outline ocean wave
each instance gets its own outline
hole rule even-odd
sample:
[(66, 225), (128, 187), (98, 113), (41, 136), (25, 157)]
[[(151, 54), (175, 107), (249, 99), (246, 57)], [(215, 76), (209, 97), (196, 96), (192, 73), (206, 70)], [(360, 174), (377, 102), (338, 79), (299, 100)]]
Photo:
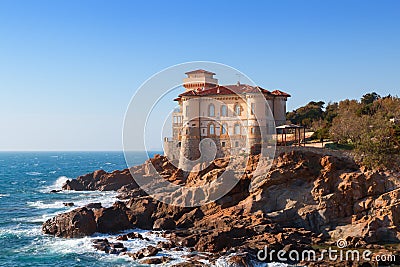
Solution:
[[(101, 203), (103, 207), (109, 207), (113, 205), (118, 199), (117, 198), (118, 193), (114, 191), (62, 191), (57, 194), (58, 199), (52, 202), (46, 202), (41, 200), (35, 201), (28, 201), (26, 205), (39, 209), (56, 209), (60, 210), (53, 215), (56, 215), (60, 213), (73, 210), (91, 203)], [(67, 207), (63, 204), (71, 202), (75, 204), (71, 207)], [(49, 192), (48, 188), (45, 192)]]
[(10, 237), (24, 237), (29, 236), (29, 237), (41, 235), (41, 229), (37, 227), (35, 227), (21, 228), (20, 225), (17, 225), (17, 226), (10, 228), (0, 228), (0, 239)]
[(52, 209), (63, 208), (64, 206), (63, 202), (62, 201), (58, 201), (51, 203), (45, 203), (42, 201), (36, 201), (32, 202), (31, 201), (27, 202), (28, 206), (33, 207), (40, 209)]
[(95, 191), (90, 194), (81, 196), (86, 198), (77, 201), (74, 203), (78, 206), (83, 206), (92, 203), (100, 202), (101, 203), (103, 207), (109, 207), (113, 205), (118, 199), (117, 198), (118, 193), (113, 191), (105, 192)]
[(36, 176), (44, 174), (40, 172), (31, 171), (33, 172), (27, 172), (24, 174), (31, 176)]
[(13, 218), (12, 217), (11, 221), (21, 223), (42, 223), (54, 217), (64, 211), (57, 211), (57, 212), (42, 214), (43, 215), (25, 217)]
[(0, 194), (0, 198), (5, 197), (9, 197), (11, 195), (9, 194)]
[(61, 176), (57, 178), (57, 179), (52, 185), (44, 187), (41, 191), (43, 193), (47, 193), (53, 190), (61, 190), (63, 185), (64, 185), (66, 181), (71, 179), (65, 176)]

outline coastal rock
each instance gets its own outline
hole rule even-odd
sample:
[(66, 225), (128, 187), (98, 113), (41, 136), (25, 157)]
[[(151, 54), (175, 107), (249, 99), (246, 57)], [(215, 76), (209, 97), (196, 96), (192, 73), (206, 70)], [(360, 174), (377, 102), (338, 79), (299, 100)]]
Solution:
[(94, 211), (95, 218), (97, 227), (97, 231), (101, 233), (115, 233), (124, 230), (129, 229), (133, 227), (127, 215), (127, 210), (128, 210), (123, 202), (115, 202), (112, 207), (98, 209)]
[(168, 218), (168, 217), (166, 218), (160, 218), (155, 221), (153, 227), (154, 230), (172, 230), (176, 228), (176, 224), (174, 220), (172, 218)]
[(102, 251), (109, 254), (116, 254), (118, 255), (122, 253), (127, 251), (127, 249), (122, 243), (118, 242), (113, 243), (108, 241), (108, 239), (94, 239), (93, 241), (92, 239), (93, 247), (96, 249), (100, 251)]
[(136, 239), (136, 238), (140, 239), (144, 239), (142, 235), (138, 233), (134, 232), (130, 232), (130, 233), (118, 236), (117, 239), (118, 240), (125, 241), (129, 239)]
[(84, 208), (79, 208), (69, 212), (58, 215), (53, 218), (48, 220), (43, 224), (42, 229), (43, 233), (53, 235), (58, 237), (71, 238), (75, 238), (80, 237), (89, 236), (96, 232), (97, 228), (95, 219), (93, 211), (83, 207)]
[(103, 170), (99, 170), (79, 177), (75, 179), (69, 180), (68, 179), (61, 189), (65, 190), (73, 190), (78, 191), (91, 190), (110, 191), (114, 191), (119, 189), (124, 186), (129, 185), (133, 186), (138, 187), (131, 175), (128, 169), (124, 169), (126, 170), (118, 171), (118, 170), (108, 173)]
[[(181, 249), (185, 247), (203, 252), (222, 253), (237, 255), (245, 253), (253, 254), (266, 246), (272, 249), (296, 249), (301, 251), (313, 245), (332, 245), (340, 238), (344, 238), (353, 247), (364, 247), (375, 243), (400, 242), (400, 174), (387, 171), (371, 170), (358, 166), (352, 158), (339, 152), (324, 154), (324, 150), (294, 148), (278, 155), (269, 170), (270, 160), (260, 160), (260, 155), (252, 155), (247, 163), (241, 158), (223, 158), (214, 160), (208, 168), (188, 174), (171, 166), (165, 157), (159, 155), (141, 165), (130, 168), (136, 175), (150, 176), (159, 171), (164, 178), (173, 183), (194, 187), (215, 181), (223, 175), (233, 175), (240, 180), (238, 184), (223, 197), (209, 204), (195, 208), (185, 208), (158, 202), (140, 190), (134, 182), (123, 185), (119, 190), (120, 196), (127, 200), (126, 206), (122, 201), (109, 208), (94, 208), (95, 229), (101, 228), (103, 232), (113, 232), (132, 227), (167, 230), (160, 234), (169, 241), (157, 244), (158, 249)], [(83, 176), (69, 183), (71, 188), (86, 188), (83, 190), (103, 190), (111, 175), (117, 177), (116, 172), (110, 173), (99, 171), (87, 176)], [(250, 266), (248, 256), (230, 258), (232, 266), (243, 266), (244, 262)], [(155, 253), (155, 249), (149, 249), (152, 253), (141, 251), (137, 253), (126, 253), (137, 260)], [(43, 227), (47, 232), (56, 233), (59, 226), (55, 223), (46, 222)], [(123, 241), (138, 237), (127, 234), (117, 238)], [(200, 263), (193, 259), (182, 265), (193, 266)], [(245, 169), (244, 174), (235, 170)], [(68, 237), (67, 233), (58, 235)]]
[(171, 259), (169, 257), (163, 256), (161, 257), (157, 257), (149, 258), (141, 260), (140, 261), (141, 264), (161, 264), (169, 262)]
[(153, 229), (154, 220), (152, 217), (153, 213), (156, 211), (157, 203), (155, 200), (150, 197), (141, 197), (139, 198), (135, 198), (130, 200), (126, 205), (129, 210), (127, 213), (129, 220), (134, 226), (143, 229)]
[(102, 204), (100, 203), (90, 203), (84, 206), (87, 208), (90, 209), (100, 209), (102, 208)]
[(145, 248), (143, 248), (134, 253), (128, 253), (128, 257), (129, 256), (134, 259), (141, 259), (145, 257), (149, 257), (157, 255), (157, 254), (159, 251), (159, 249), (153, 246), (150, 245)]

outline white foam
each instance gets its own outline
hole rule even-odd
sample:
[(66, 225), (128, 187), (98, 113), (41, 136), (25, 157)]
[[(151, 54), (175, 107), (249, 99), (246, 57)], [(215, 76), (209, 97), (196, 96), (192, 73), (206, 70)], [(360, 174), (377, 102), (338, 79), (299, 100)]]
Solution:
[(51, 203), (45, 203), (42, 201), (36, 201), (32, 202), (27, 202), (28, 206), (33, 207), (40, 209), (50, 209), (63, 208), (64, 206), (63, 202), (59, 201), (58, 201)]
[(59, 176), (56, 181), (51, 185), (46, 187), (42, 190), (40, 191), (43, 193), (47, 193), (52, 190), (61, 190), (63, 185), (64, 185), (66, 181), (71, 179), (65, 176)]
[[(63, 212), (67, 212), (86, 205), (92, 203), (101, 203), (103, 207), (109, 207), (113, 205), (118, 199), (117, 198), (118, 193), (114, 191), (62, 191), (57, 194), (58, 199), (52, 202), (46, 202), (41, 200), (35, 201), (31, 201), (27, 202), (28, 206), (39, 209), (56, 209), (57, 211), (53, 213), (48, 213), (43, 215), (42, 218), (31, 218), (30, 222), (43, 222), (48, 219), (53, 217)], [(67, 207), (63, 204), (70, 202), (74, 203), (75, 206)], [(45, 192), (49, 192), (48, 188)]]
[(38, 172), (32, 171), (34, 172), (26, 172), (26, 175), (35, 176), (41, 175), (44, 173)]
[(7, 197), (11, 196), (9, 195), (11, 194), (0, 194), (0, 198)]
[(21, 226), (17, 225), (16, 227), (12, 228), (1, 228), (0, 231), (0, 237), (3, 237), (9, 235), (14, 235), (18, 237), (29, 236), (37, 236), (41, 234), (41, 229), (39, 228), (18, 228)]
[(63, 254), (76, 253), (81, 254), (89, 252), (94, 252), (95, 250), (92, 245), (92, 241), (91, 243), (92, 238), (88, 237), (84, 237), (86, 238), (70, 239), (61, 239), (59, 238), (53, 239), (49, 242), (46, 243), (46, 246), (51, 249), (52, 252)]
[(90, 203), (96, 203), (100, 202), (101, 203), (103, 207), (109, 207), (113, 205), (118, 199), (117, 198), (118, 193), (114, 191), (90, 191), (89, 193), (85, 192), (81, 195), (79, 195), (80, 200), (71, 200), (74, 202), (75, 206), (82, 206), (86, 205)]

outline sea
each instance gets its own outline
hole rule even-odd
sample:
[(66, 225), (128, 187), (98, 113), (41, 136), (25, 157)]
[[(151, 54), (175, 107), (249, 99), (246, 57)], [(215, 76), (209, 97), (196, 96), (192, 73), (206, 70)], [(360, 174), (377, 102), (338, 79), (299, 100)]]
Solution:
[[(124, 157), (123, 152), (0, 152), (0, 266), (94, 266), (98, 267), (107, 266), (144, 266), (128, 257), (111, 255), (95, 250), (92, 246), (92, 238), (107, 238), (113, 242), (117, 235), (96, 234), (90, 237), (70, 239), (57, 238), (41, 233), (42, 222), (59, 214), (93, 202), (101, 202), (104, 207), (111, 206), (116, 199), (116, 192), (85, 191), (81, 192), (71, 191), (63, 191), (51, 194), (51, 190), (59, 190), (66, 180), (100, 169), (110, 172), (114, 170), (127, 168)], [(149, 238), (149, 241), (139, 240), (124, 241), (124, 245), (131, 251), (134, 252), (149, 245), (155, 245), (160, 241), (164, 240), (159, 233), (135, 229), (134, 230)], [(169, 256), (172, 260), (167, 266), (184, 261), (184, 256), (191, 252), (184, 250), (182, 251), (163, 251), (160, 255)], [(137, 152), (134, 157), (136, 165), (142, 164), (147, 158), (159, 152), (153, 152), (148, 154), (144, 152)], [(62, 203), (73, 202), (75, 207), (67, 207)], [(273, 264), (272, 266), (285, 266), (278, 264)]]

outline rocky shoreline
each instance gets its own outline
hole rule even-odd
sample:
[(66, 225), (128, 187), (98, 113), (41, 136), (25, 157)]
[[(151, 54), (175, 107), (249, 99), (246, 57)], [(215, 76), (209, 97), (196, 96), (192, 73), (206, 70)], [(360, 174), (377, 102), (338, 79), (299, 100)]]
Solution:
[[(339, 154), (325, 155), (306, 150), (297, 149), (281, 153), (273, 160), (272, 168), (268, 169), (269, 162), (261, 161), (259, 155), (251, 156), (247, 163), (236, 159), (246, 169), (238, 184), (224, 197), (214, 202), (201, 207), (189, 208), (169, 205), (156, 201), (141, 190), (132, 177), (128, 169), (109, 173), (99, 170), (69, 181), (63, 186), (63, 190), (85, 190), (118, 191), (120, 200), (111, 207), (102, 207), (100, 203), (91, 204), (57, 216), (45, 222), (42, 227), (43, 233), (66, 238), (74, 238), (93, 235), (95, 233), (118, 233), (125, 230), (137, 228), (158, 231), (169, 242), (160, 242), (157, 246), (144, 248), (140, 253), (131, 253), (125, 249), (122, 242), (131, 238), (140, 238), (136, 231), (119, 237), (121, 242), (114, 243), (107, 240), (98, 240), (93, 244), (98, 249), (107, 253), (127, 255), (136, 260), (141, 259), (143, 264), (159, 264), (168, 262), (167, 258), (156, 254), (163, 250), (187, 248), (198, 253), (178, 266), (207, 266), (204, 259), (214, 265), (223, 258), (225, 266), (254, 266), (259, 260), (256, 255), (266, 247), (271, 250), (300, 251), (314, 249), (319, 256), (323, 247), (336, 247), (336, 241), (342, 238), (346, 243), (346, 249), (356, 248), (362, 250), (368, 249), (375, 253), (392, 254), (400, 249), (400, 174), (394, 172), (370, 170), (358, 165), (350, 158)], [(172, 165), (165, 157), (157, 155), (145, 163), (131, 168), (131, 173), (150, 179), (154, 174), (154, 169), (170, 182), (190, 186), (214, 180), (227, 168), (229, 159), (216, 159), (205, 170), (194, 173), (186, 174)], [(352, 261), (333, 262), (324, 259), (323, 261), (285, 262), (313, 266), (376, 266), (378, 262)], [(275, 255), (264, 261), (269, 262), (282, 261)]]

